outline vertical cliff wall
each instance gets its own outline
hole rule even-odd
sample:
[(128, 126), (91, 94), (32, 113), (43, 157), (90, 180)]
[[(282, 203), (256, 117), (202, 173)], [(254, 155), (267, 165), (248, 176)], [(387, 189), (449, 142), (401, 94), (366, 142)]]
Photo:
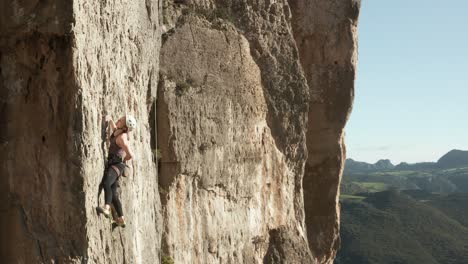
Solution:
[(271, 3), (267, 1), (218, 1), (206, 2), (192, 1), (179, 4), (166, 2), (164, 15), (167, 31), (163, 37), (161, 53), (161, 81), (158, 93), (158, 141), (162, 154), (160, 179), (165, 193), (164, 211), (165, 225), (163, 240), (165, 253), (173, 257), (177, 263), (312, 263), (305, 237), (301, 183), (305, 158), (305, 134), (307, 103), (307, 85), (301, 69), (289, 22), (290, 12), (286, 2)]
[[(77, 110), (83, 114), (83, 131), (80, 135), (82, 144), (82, 170), (84, 181), (86, 223), (87, 251), (89, 261), (93, 263), (158, 263), (161, 234), (161, 217), (156, 168), (150, 142), (152, 136), (150, 126), (150, 113), (155, 99), (158, 74), (158, 58), (160, 42), (158, 7), (158, 1), (82, 1), (74, 3), (74, 15), (77, 19), (74, 25), (75, 39), (73, 57), (73, 64), (75, 71), (75, 79), (80, 88), (81, 108)], [(132, 114), (137, 118), (138, 128), (130, 134), (130, 144), (136, 156), (131, 163), (133, 167), (133, 175), (119, 180), (121, 187), (121, 197), (124, 214), (128, 223), (125, 229), (118, 228), (112, 231), (108, 221), (96, 215), (97, 195), (97, 187), (100, 182), (107, 148), (102, 145), (101, 126), (104, 113), (111, 114), (115, 120), (127, 113)], [(102, 196), (99, 204), (103, 204)]]
[(58, 1), (10, 3), (2, 1), (0, 11), (0, 136), (0, 226), (1, 230), (0, 257), (2, 263), (35, 263), (55, 261), (80, 261), (86, 253), (85, 223), (83, 181), (81, 174), (80, 147), (82, 143), (79, 138), (83, 116), (76, 110), (79, 103), (78, 93), (79, 87), (75, 84), (72, 56), (72, 46), (73, 40), (70, 35), (72, 16), (72, 6)]
[[(161, 256), (179, 263), (332, 263), (339, 243), (338, 187), (344, 158), (343, 128), (351, 107), (356, 58), (356, 25), (359, 3), (349, 0), (332, 1), (206, 0), (86, 1), (26, 0), (0, 3), (0, 199), (0, 259), (6, 263), (159, 263)], [(129, 141), (136, 153), (131, 177), (120, 181), (127, 228), (113, 229), (108, 221), (96, 215), (95, 208), (99, 203), (97, 193), (106, 155), (103, 131), (103, 116), (108, 113), (116, 119), (127, 113), (135, 114), (139, 125)]]
[[(161, 234), (160, 207), (155, 164), (150, 146), (149, 114), (156, 94), (158, 71), (158, 57), (160, 43), (158, 1), (137, 2), (121, 1), (45, 1), (2, 1), (1, 6), (0, 64), (1, 120), (0, 145), (1, 161), (1, 198), (0, 223), (1, 229), (1, 263), (150, 263), (158, 263)], [(124, 212), (128, 219), (128, 228), (112, 230), (109, 221), (96, 215), (98, 185), (101, 179), (106, 152), (102, 134), (103, 116), (107, 113), (117, 119), (127, 112), (134, 114), (138, 120), (139, 127), (131, 136), (131, 144), (136, 154), (133, 176), (121, 182)]]
[(340, 219), (339, 198), (339, 186), (345, 160), (344, 127), (349, 116), (354, 96), (354, 83), (357, 59), (357, 26), (360, 4), (360, 0), (291, 0), (292, 18), (294, 36), (299, 51), (301, 64), (308, 82), (310, 94), (307, 133), (307, 147), (308, 155), (303, 182), (307, 233), (309, 244), (313, 254), (319, 263), (332, 263), (339, 246), (339, 223)]

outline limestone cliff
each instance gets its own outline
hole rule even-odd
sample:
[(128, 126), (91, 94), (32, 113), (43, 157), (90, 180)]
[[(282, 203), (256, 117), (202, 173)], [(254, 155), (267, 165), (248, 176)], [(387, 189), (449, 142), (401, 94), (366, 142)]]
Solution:
[[(352, 102), (356, 57), (356, 27), (359, 4), (351, 0), (276, 1), (266, 0), (87, 1), (26, 0), (0, 3), (0, 197), (0, 258), (3, 263), (160, 263), (161, 257), (180, 263), (332, 263), (338, 244), (339, 214), (337, 201), (338, 189), (344, 156), (343, 130)], [(130, 139), (136, 154), (133, 176), (121, 180), (122, 201), (128, 224), (125, 229), (113, 229), (108, 221), (96, 215), (97, 193), (106, 154), (103, 116), (109, 114), (116, 118), (128, 112), (137, 116), (139, 126)]]
[[(149, 115), (157, 88), (159, 46), (160, 41), (158, 7), (157, 1), (136, 2), (124, 1), (33, 1), (1, 1), (1, 16), (0, 62), (1, 120), (1, 206), (0, 225), (2, 229), (0, 257), (3, 263), (150, 263), (152, 259), (159, 259), (161, 220), (156, 168), (150, 146)], [(131, 143), (137, 154), (132, 177), (121, 182), (124, 210), (129, 222), (127, 229), (112, 231), (109, 222), (96, 215), (98, 185), (101, 179), (106, 152), (102, 130), (102, 117), (109, 112), (115, 119), (127, 112), (135, 114), (141, 125), (131, 138)]]
[(307, 136), (307, 147), (308, 155), (303, 183), (304, 195), (305, 220), (310, 248), (313, 254), (319, 263), (332, 263), (339, 246), (339, 223), (340, 219), (339, 198), (339, 186), (344, 165), (346, 159), (343, 129), (349, 116), (354, 96), (354, 83), (357, 60), (357, 25), (360, 6), (360, 0), (297, 0), (290, 1), (292, 12), (292, 24), (294, 35), (300, 55), (300, 60), (310, 89)]
[[(276, 243), (272, 236), (287, 234), (287, 243), (291, 244), (280, 259), (288, 258), (291, 263), (310, 263), (304, 228), (301, 183), (305, 158), (305, 125), (307, 86), (301, 70), (288, 21), (287, 5), (248, 1), (240, 3), (225, 1), (216, 1), (209, 4), (193, 2), (186, 5), (169, 6), (165, 15), (174, 20), (164, 37), (161, 52), (161, 81), (158, 90), (158, 143), (162, 153), (160, 181), (167, 194), (164, 202), (165, 231), (163, 240), (166, 254), (173, 256), (177, 263), (260, 263), (264, 261), (275, 263), (271, 247), (282, 249), (286, 242)], [(272, 10), (265, 13), (254, 10)], [(170, 14), (182, 14), (176, 18)]]

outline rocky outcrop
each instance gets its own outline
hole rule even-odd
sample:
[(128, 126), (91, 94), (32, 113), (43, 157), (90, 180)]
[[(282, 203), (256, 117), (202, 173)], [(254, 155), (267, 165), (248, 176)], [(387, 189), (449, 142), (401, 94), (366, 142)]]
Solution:
[(319, 263), (332, 263), (339, 246), (339, 186), (345, 160), (344, 127), (351, 111), (354, 94), (354, 83), (357, 59), (357, 23), (360, 5), (360, 0), (297, 0), (290, 1), (292, 12), (292, 21), (294, 36), (299, 51), (301, 63), (310, 89), (307, 135), (307, 145), (308, 157), (305, 170), (304, 181), (305, 219), (309, 244), (313, 254)]
[[(159, 263), (161, 258), (179, 263), (324, 263), (333, 261), (338, 243), (337, 191), (344, 159), (343, 130), (352, 102), (356, 49), (355, 33), (358, 4), (352, 1), (271, 1), (267, 0), (87, 1), (28, 0), (14, 2), (0, 10), (0, 157), (3, 161), (0, 170), (0, 221), (1, 231), (0, 258), (7, 263)], [(109, 114), (116, 118), (130, 112), (138, 118), (139, 127), (130, 137), (136, 156), (133, 174), (129, 179), (121, 179), (121, 195), (128, 226), (124, 229), (112, 229), (110, 223), (97, 215), (98, 193), (106, 152), (103, 116)]]

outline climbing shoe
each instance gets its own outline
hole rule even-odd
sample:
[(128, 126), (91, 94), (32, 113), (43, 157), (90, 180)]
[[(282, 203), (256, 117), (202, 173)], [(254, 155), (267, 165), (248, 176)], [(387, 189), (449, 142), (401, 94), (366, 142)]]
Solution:
[(111, 218), (111, 211), (104, 206), (105, 207), (98, 206), (97, 209), (98, 212), (104, 214), (105, 217), (107, 218)]
[(126, 224), (125, 220), (122, 218), (117, 218), (115, 221), (116, 225), (120, 227), (125, 228)]

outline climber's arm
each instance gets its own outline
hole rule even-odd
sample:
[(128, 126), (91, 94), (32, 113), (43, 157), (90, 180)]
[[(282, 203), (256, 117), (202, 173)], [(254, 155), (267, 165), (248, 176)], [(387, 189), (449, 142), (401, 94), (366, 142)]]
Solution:
[(116, 128), (116, 126), (110, 115), (106, 115), (105, 119), (108, 123), (108, 124), (112, 130), (113, 132)]
[(126, 137), (129, 136), (125, 133), (124, 133), (120, 135), (122, 136), (118, 136), (116, 140), (116, 143), (124, 150), (126, 154), (124, 160), (125, 161), (131, 160), (134, 156), (129, 146), (128, 138)]

